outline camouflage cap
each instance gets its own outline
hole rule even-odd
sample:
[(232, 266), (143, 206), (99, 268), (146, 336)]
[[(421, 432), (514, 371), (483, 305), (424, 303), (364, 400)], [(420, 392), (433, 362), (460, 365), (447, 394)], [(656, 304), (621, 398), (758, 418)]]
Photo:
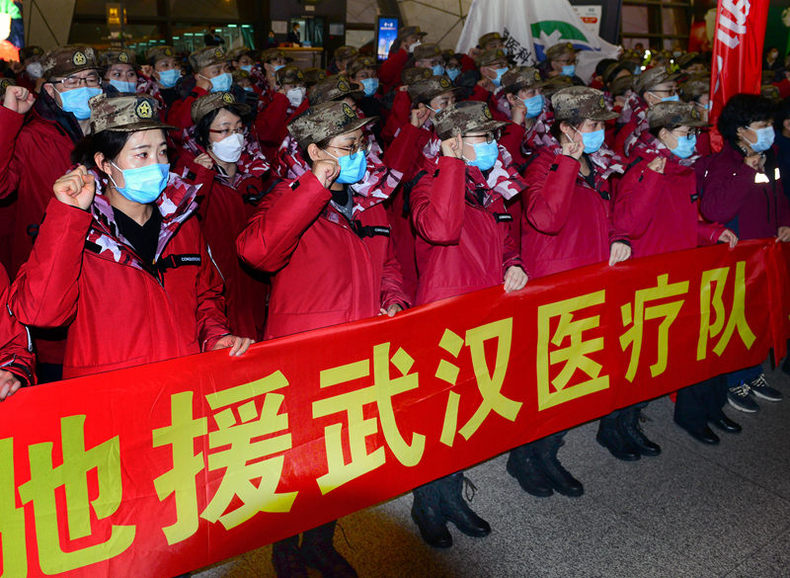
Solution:
[(93, 69), (98, 69), (98, 64), (94, 50), (91, 47), (79, 45), (72, 45), (54, 49), (47, 53), (43, 60), (43, 77), (48, 80), (57, 77), (64, 77), (84, 70)]
[(28, 59), (34, 59), (39, 60), (44, 56), (45, 52), (41, 47), (33, 45), (24, 47), (19, 50), (19, 59), (23, 62)]
[(608, 89), (612, 96), (621, 96), (626, 94), (630, 90), (632, 90), (633, 84), (635, 77), (632, 75), (628, 75), (617, 78), (610, 83)]
[(477, 46), (482, 48), (488, 43), (494, 41), (502, 41), (504, 40), (502, 36), (499, 32), (491, 32), (481, 36), (478, 41)]
[(168, 58), (176, 58), (176, 52), (172, 46), (164, 45), (158, 45), (148, 49), (145, 56), (147, 61), (150, 65), (155, 65), (159, 61)]
[(289, 65), (277, 70), (275, 74), (278, 84), (281, 86), (285, 84), (298, 85), (304, 85), (304, 74), (297, 66)]
[(251, 81), (251, 76), (249, 72), (245, 70), (241, 69), (236, 69), (238, 70), (233, 70), (232, 75), (233, 83), (239, 84), (239, 82), (247, 80)]
[(408, 86), (421, 80), (429, 78), (433, 76), (432, 70), (427, 68), (419, 67), (412, 67), (408, 68), (405, 68), (401, 74), (401, 77), (403, 85)]
[(93, 97), (89, 101), (91, 112), (90, 119), (91, 129), (93, 134), (108, 130), (127, 132), (154, 129), (171, 129), (176, 128), (160, 121), (158, 101), (152, 97), (139, 95), (110, 97), (103, 93)]
[(306, 149), (310, 143), (319, 143), (335, 136), (354, 131), (375, 121), (378, 117), (360, 118), (351, 106), (344, 102), (326, 102), (316, 106), (312, 106), (288, 124), (288, 131), (302, 149)]
[(445, 108), (436, 114), (435, 120), (437, 136), (442, 140), (458, 135), (462, 135), (474, 132), (494, 132), (508, 123), (494, 120), (489, 108), (486, 103), (478, 101), (464, 101)]
[(619, 61), (611, 64), (605, 68), (601, 78), (605, 84), (611, 83), (617, 75), (624, 71), (628, 72), (629, 74), (633, 74), (633, 63), (625, 61)]
[(776, 104), (782, 100), (781, 95), (779, 89), (776, 85), (770, 84), (761, 84), (761, 90), (760, 95), (772, 101)]
[(207, 46), (190, 53), (188, 59), (193, 71), (198, 72), (202, 69), (217, 64), (222, 64), (228, 61), (227, 55), (221, 46)]
[(697, 61), (702, 62), (697, 58), (701, 55), (697, 52), (686, 52), (674, 59), (676, 64), (678, 68), (682, 69), (693, 64)]
[(305, 86), (309, 88), (315, 85), (324, 80), (327, 76), (326, 70), (320, 68), (314, 67), (303, 69), (303, 73), (305, 82)]
[(558, 76), (551, 77), (545, 80), (542, 89), (542, 93), (546, 98), (550, 98), (555, 93), (560, 90), (573, 86), (573, 78), (563, 75), (556, 75)]
[(399, 28), (398, 32), (397, 39), (400, 40), (412, 35), (416, 35), (422, 37), (426, 36), (428, 34), (421, 31), (420, 26), (407, 26)]
[(217, 109), (226, 108), (239, 116), (243, 116), (250, 112), (250, 106), (239, 102), (231, 92), (213, 92), (197, 98), (192, 104), (191, 109), (191, 115), (193, 123), (197, 124), (201, 119), (209, 113)]
[(704, 95), (709, 94), (710, 88), (710, 77), (706, 75), (701, 75), (697, 76), (692, 76), (680, 85), (680, 90), (682, 97), (685, 101), (695, 100)]
[(680, 76), (670, 72), (663, 66), (656, 66), (642, 72), (634, 81), (634, 89), (641, 94), (660, 84), (672, 81), (676, 81)]
[(9, 86), (15, 86), (16, 84), (15, 80), (10, 78), (4, 77), (0, 77), (0, 99), (4, 98), (6, 90)]
[(550, 61), (556, 60), (566, 55), (572, 55), (576, 53), (576, 51), (571, 42), (561, 42), (551, 46), (545, 50), (546, 59)]
[(531, 88), (540, 88), (544, 83), (538, 70), (533, 67), (522, 66), (511, 69), (503, 75), (501, 84), (505, 93), (516, 93), (522, 89)]
[(478, 57), (476, 63), (480, 67), (489, 66), (494, 63), (498, 61), (503, 61), (507, 62), (507, 57), (504, 50), (500, 49), (487, 50), (481, 53)]
[(280, 49), (275, 47), (262, 51), (260, 59), (261, 63), (267, 63), (275, 59), (282, 58), (280, 59), (286, 60), (285, 52)]
[(227, 59), (231, 61), (237, 61), (243, 56), (247, 55), (253, 58), (255, 52), (253, 49), (243, 46), (231, 50), (227, 52)]
[(416, 47), (413, 52), (413, 57), (414, 61), (417, 61), (425, 59), (442, 58), (442, 50), (438, 44), (430, 43), (422, 44)]
[(342, 60), (346, 60), (350, 59), (354, 57), (358, 54), (358, 50), (354, 47), (346, 45), (337, 48), (334, 52), (333, 56), (336, 61)]
[(362, 87), (357, 83), (351, 81), (344, 75), (335, 75), (327, 77), (322, 81), (310, 88), (308, 98), (311, 106), (313, 106), (330, 101), (337, 101), (349, 97), (355, 98), (361, 96), (364, 92)]
[(452, 82), (446, 75), (440, 76), (432, 76), (426, 79), (421, 80), (413, 84), (408, 86), (408, 93), (410, 98), (413, 103), (428, 103), (434, 98), (445, 93), (457, 91), (458, 89), (454, 87)]
[(377, 60), (373, 57), (361, 55), (358, 55), (347, 65), (346, 70), (349, 77), (353, 77), (358, 72), (362, 70), (368, 69), (376, 71), (377, 69)]
[(127, 50), (112, 50), (101, 52), (99, 56), (99, 62), (102, 68), (108, 68), (115, 64), (128, 64), (135, 68), (136, 62), (136, 56), (134, 52)]
[(670, 127), (674, 128), (679, 126), (698, 127), (705, 126), (706, 122), (702, 118), (699, 111), (691, 104), (675, 101), (673, 102), (662, 102), (658, 103), (649, 109), (647, 115), (648, 124), (651, 129), (662, 127)]
[(554, 93), (551, 99), (556, 121), (562, 121), (579, 122), (586, 119), (597, 121), (605, 121), (617, 118), (618, 114), (608, 109), (602, 91), (584, 86), (571, 86)]

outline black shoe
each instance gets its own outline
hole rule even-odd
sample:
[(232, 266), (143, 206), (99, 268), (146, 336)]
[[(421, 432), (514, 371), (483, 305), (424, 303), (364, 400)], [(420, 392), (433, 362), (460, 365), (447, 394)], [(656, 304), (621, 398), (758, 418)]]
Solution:
[(707, 445), (716, 445), (720, 443), (720, 439), (706, 424), (700, 428), (693, 428), (687, 427), (677, 422), (675, 422), (695, 439)]
[(435, 488), (431, 488), (436, 482), (415, 489), (413, 493), (414, 499), (411, 511), (411, 517), (417, 525), (421, 536), (428, 545), (437, 548), (450, 548), (453, 543), (452, 537), (447, 528), (444, 516), (440, 510), (438, 492)]
[(621, 433), (638, 451), (642, 456), (658, 456), (661, 452), (661, 447), (647, 438), (641, 429), (639, 422), (641, 411), (637, 408), (630, 408), (618, 417), (618, 424)]
[(302, 545), (300, 552), (302, 558), (307, 565), (320, 571), (324, 578), (357, 578), (357, 573), (346, 559), (336, 550), (331, 542), (327, 543), (312, 543)]
[(278, 578), (307, 578), (308, 574), (305, 563), (300, 554), (298, 547), (298, 535), (278, 542), (276, 542), (272, 545), (272, 561), (276, 574)]
[(460, 472), (440, 479), (439, 500), (441, 511), (447, 521), (451, 522), (464, 534), (474, 537), (480, 537), (487, 536), (491, 530), (489, 523), (477, 515), (468, 505), (463, 496), (463, 486), (466, 481), (472, 489), (472, 497), (476, 488)]
[(578, 497), (584, 494), (584, 490), (583, 485), (566, 470), (559, 461), (557, 455), (559, 447), (564, 443), (561, 439), (553, 437), (541, 439), (541, 445), (536, 452), (537, 463), (540, 470), (556, 492), (569, 497)]
[(781, 401), (783, 397), (782, 393), (768, 384), (764, 373), (762, 373), (748, 384), (752, 394), (761, 399), (776, 402)]
[(551, 485), (536, 462), (534, 455), (532, 455), (531, 448), (525, 447), (513, 449), (509, 457), (506, 468), (508, 473), (517, 480), (519, 484), (525, 492), (537, 497), (546, 497), (550, 496), (554, 493)]
[(640, 451), (622, 434), (617, 426), (617, 420), (610, 418), (604, 418), (600, 420), (599, 430), (596, 436), (596, 441), (610, 452), (617, 459), (625, 461), (635, 461), (640, 459), (641, 455)]
[(710, 423), (722, 431), (729, 433), (739, 433), (742, 431), (742, 427), (734, 421), (723, 415), (716, 419), (710, 420)]

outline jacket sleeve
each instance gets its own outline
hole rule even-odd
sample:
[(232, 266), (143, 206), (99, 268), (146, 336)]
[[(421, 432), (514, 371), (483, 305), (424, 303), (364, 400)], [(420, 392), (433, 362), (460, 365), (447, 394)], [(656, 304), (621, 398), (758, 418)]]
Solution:
[(395, 93), (392, 107), (382, 130), (381, 136), (385, 143), (389, 144), (394, 138), (399, 129), (409, 123), (410, 125), (411, 101), (407, 91), (399, 90)]
[(206, 243), (200, 234), (201, 262), (197, 283), (197, 309), (196, 313), (198, 333), (198, 337), (202, 351), (210, 351), (221, 337), (231, 333), (227, 319), (225, 301), (223, 296), (224, 286), (222, 278), (214, 262)]
[(23, 125), (25, 116), (7, 108), (0, 103), (0, 198), (5, 198), (18, 188), (20, 171), (14, 158), (16, 141)]
[(410, 56), (409, 52), (402, 48), (388, 57), (380, 66), (378, 72), (378, 76), (381, 82), (383, 91), (385, 93), (389, 92), (400, 83), (400, 77), (403, 69)]
[(716, 244), (724, 231), (727, 230), (724, 226), (717, 223), (711, 223), (706, 221), (700, 216), (697, 222), (697, 246), (703, 246)]
[(172, 125), (180, 129), (188, 128), (193, 125), (191, 114), (191, 109), (192, 105), (196, 99), (209, 93), (204, 89), (199, 87), (195, 87), (192, 92), (182, 99), (178, 99), (171, 104), (167, 116), (167, 122)]
[(527, 161), (521, 150), (521, 145), (524, 140), (526, 131), (524, 127), (511, 122), (509, 122), (504, 128), (498, 143), (506, 149), (510, 154), (513, 162), (517, 167), (522, 165)]
[(565, 155), (553, 155), (544, 153), (531, 163), (526, 172), (525, 179), (529, 184), (527, 188), (524, 208), (527, 221), (538, 231), (545, 234), (558, 234), (567, 221), (570, 211), (580, 165), (579, 161)]
[(523, 270), (524, 266), (520, 256), (520, 246), (519, 239), (514, 234), (514, 228), (508, 224), (504, 240), (503, 263), (505, 272), (510, 266), (520, 266)]
[(392, 142), (385, 152), (382, 159), (382, 163), (389, 168), (396, 170), (407, 175), (413, 169), (422, 150), (427, 141), (426, 135), (427, 131), (415, 127), (409, 122), (403, 125), (399, 134)]
[(748, 166), (739, 167), (735, 172), (721, 163), (711, 162), (702, 181), (702, 190), (700, 208), (703, 216), (708, 220), (724, 224), (732, 220), (740, 210), (747, 197), (752, 193), (754, 182), (754, 171)]
[(65, 204), (53, 198), (49, 202), (46, 213), (28, 261), (21, 268), (12, 286), (9, 298), (9, 305), (14, 315), (25, 325), (49, 328), (68, 325), (75, 317), (79, 293), (78, 284), (80, 275), (85, 241), (92, 219), (89, 212)]
[(259, 140), (264, 146), (269, 146), (278, 147), (287, 135), (287, 126), (288, 118), (287, 111), (290, 104), (287, 97), (280, 93), (275, 93), (270, 103), (259, 112), (256, 117), (255, 124), (256, 129)]
[(633, 239), (639, 238), (645, 233), (657, 210), (658, 199), (661, 193), (661, 174), (649, 169), (645, 160), (628, 170), (626, 174), (621, 181), (614, 199), (613, 208), (613, 237)]
[(385, 309), (392, 305), (397, 304), (401, 305), (404, 309), (412, 305), (404, 290), (404, 284), (401, 266), (395, 254), (392, 240), (390, 239), (387, 249), (387, 259), (384, 265), (382, 275), (381, 298), (381, 306)]
[(35, 375), (35, 358), (31, 342), (26, 328), (15, 318), (7, 304), (7, 300), (9, 292), (9, 281), (5, 269), (0, 265), (0, 370), (8, 371), (18, 377), (23, 385), (32, 385), (36, 382)]
[(279, 184), (263, 200), (245, 228), (236, 239), (237, 253), (243, 261), (252, 267), (267, 272), (276, 272), (287, 264), (301, 237), (320, 214), (331, 198), (331, 192), (323, 186), (309, 170), (297, 180), (289, 184)]
[(459, 243), (462, 228), (465, 203), (465, 182), (466, 174), (464, 162), (459, 159), (443, 156), (438, 159), (438, 169), (432, 178), (422, 178), (413, 189), (411, 196), (411, 208), (412, 220), (418, 235), (429, 243), (436, 245), (451, 245)]

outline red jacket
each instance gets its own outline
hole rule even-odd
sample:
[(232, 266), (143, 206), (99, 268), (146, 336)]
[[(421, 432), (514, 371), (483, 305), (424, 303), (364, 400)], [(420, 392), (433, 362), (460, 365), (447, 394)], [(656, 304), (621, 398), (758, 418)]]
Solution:
[(613, 204), (613, 228), (615, 235), (627, 237), (631, 245), (633, 257), (642, 257), (672, 251), (688, 249), (703, 245), (715, 244), (725, 229), (721, 226), (703, 221), (699, 215), (695, 173), (693, 168), (679, 164), (670, 151), (661, 155), (667, 159), (663, 174), (650, 170), (647, 165), (658, 155), (642, 152), (643, 159), (628, 170), (620, 182)]
[(294, 109), (285, 95), (276, 91), (272, 96), (271, 101), (257, 113), (255, 123), (256, 133), (266, 158), (272, 158), (283, 141), (288, 134), (287, 127), (288, 123), (307, 109), (309, 104), (306, 97), (300, 106)]
[(524, 214), (525, 220), (522, 225), (521, 254), (528, 274), (532, 279), (608, 260), (610, 236), (610, 186), (608, 180), (601, 180), (598, 184), (598, 191), (592, 188), (579, 176), (580, 162), (572, 158), (544, 148), (526, 169), (525, 176), (528, 186), (523, 195)]
[(131, 248), (114, 235), (113, 211), (105, 197), (97, 193), (90, 213), (52, 199), (29, 261), (22, 268), (13, 285), (9, 301), (11, 309), (24, 324), (45, 327), (69, 326), (63, 372), (65, 378), (91, 374), (193, 354), (210, 349), (222, 335), (229, 334), (222, 295), (222, 281), (208, 254), (197, 220), (189, 217), (194, 208), (195, 187), (188, 186), (171, 175), (171, 183), (160, 198), (160, 209), (163, 219), (156, 262), (162, 265), (153, 272), (145, 270)]
[(379, 66), (378, 75), (381, 85), (383, 94), (388, 93), (400, 85), (402, 72), (411, 55), (406, 49), (402, 48), (393, 53), (391, 52), (386, 60)]
[[(504, 283), (504, 271), (511, 266), (520, 265), (517, 243), (510, 235), (508, 214), (501, 196), (488, 190), (486, 200), (470, 199), (467, 190), (467, 168), (463, 160), (442, 156), (438, 161), (438, 171), (433, 175), (423, 177), (415, 187), (411, 196), (411, 215), (417, 233), (416, 256), (419, 278), (416, 304), (422, 304)], [(469, 171), (480, 170), (470, 166)]]
[(167, 114), (167, 123), (172, 125), (180, 129), (185, 129), (190, 127), (194, 124), (191, 115), (191, 107), (195, 100), (200, 97), (210, 93), (203, 88), (195, 86), (189, 94), (183, 98), (176, 100), (171, 104)]
[(31, 385), (35, 383), (35, 358), (31, 341), (26, 329), (13, 314), (7, 304), (9, 288), (9, 280), (4, 268), (0, 267), (0, 370), (8, 371), (18, 377), (23, 385)]
[(379, 313), (379, 309), (397, 303), (407, 306), (408, 300), (401, 290), (401, 275), (389, 241), (386, 213), (382, 204), (378, 203), (354, 214), (354, 224), (373, 236), (366, 236), (352, 229), (352, 223), (330, 205), (331, 194), (309, 170), (296, 180), (278, 184), (262, 201), (246, 228), (237, 239), (237, 251), (243, 261), (255, 268), (272, 274), (272, 288), (265, 334), (268, 339), (375, 316)]

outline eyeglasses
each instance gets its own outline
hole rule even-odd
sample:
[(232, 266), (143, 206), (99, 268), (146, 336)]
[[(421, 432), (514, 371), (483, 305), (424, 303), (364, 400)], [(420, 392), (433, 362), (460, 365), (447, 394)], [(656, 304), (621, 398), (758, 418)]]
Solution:
[(61, 84), (68, 89), (75, 89), (83, 85), (83, 84), (88, 87), (98, 87), (100, 84), (100, 76), (94, 72), (83, 77), (71, 76), (58, 80), (51, 81), (51, 84)]
[(672, 88), (674, 89), (654, 89), (650, 90), (650, 92), (657, 93), (666, 93), (670, 96), (673, 96), (678, 93), (677, 89)]
[(332, 148), (343, 151), (347, 152), (351, 155), (355, 154), (359, 151), (369, 152), (370, 148), (370, 142), (365, 138), (364, 138), (352, 145), (347, 147), (342, 147), (328, 144), (326, 148)]
[(240, 134), (245, 135), (247, 130), (243, 127), (239, 128), (233, 128), (235, 129), (228, 128), (219, 130), (213, 129), (209, 129), (210, 133), (218, 134), (225, 138), (233, 134)]
[(485, 138), (485, 143), (490, 144), (496, 140), (497, 135), (491, 132), (484, 134), (469, 134), (463, 135), (463, 138)]
[(683, 133), (677, 133), (675, 130), (671, 131), (675, 136), (680, 137), (687, 137), (691, 136), (695, 137), (699, 136), (701, 130), (697, 129), (689, 129), (687, 132)]

